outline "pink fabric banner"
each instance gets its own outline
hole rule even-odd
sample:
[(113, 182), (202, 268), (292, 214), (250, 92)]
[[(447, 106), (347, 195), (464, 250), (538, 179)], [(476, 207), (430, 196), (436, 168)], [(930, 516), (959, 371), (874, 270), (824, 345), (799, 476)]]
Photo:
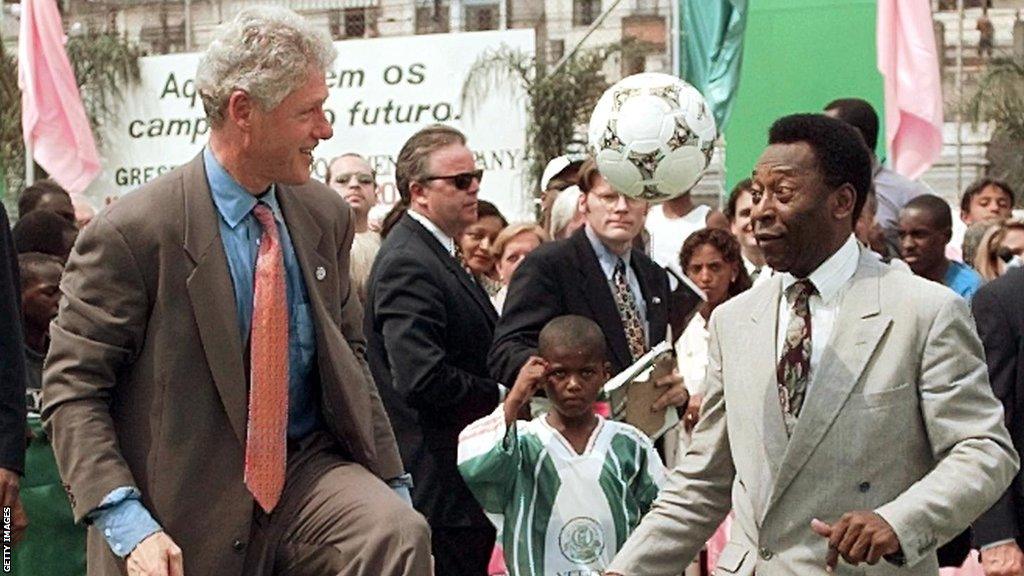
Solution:
[(940, 72), (933, 28), (930, 2), (926, 0), (878, 0), (877, 11), (877, 66), (884, 79), (886, 142), (893, 169), (908, 178), (916, 179), (941, 155), (942, 145), (943, 105)]
[(100, 172), (99, 156), (71, 66), (64, 46), (65, 38), (56, 0), (22, 0), (18, 58), (19, 66), (19, 87), (22, 92), (22, 120), (24, 139), (36, 162), (45, 169), (56, 182), (72, 193), (82, 192)]

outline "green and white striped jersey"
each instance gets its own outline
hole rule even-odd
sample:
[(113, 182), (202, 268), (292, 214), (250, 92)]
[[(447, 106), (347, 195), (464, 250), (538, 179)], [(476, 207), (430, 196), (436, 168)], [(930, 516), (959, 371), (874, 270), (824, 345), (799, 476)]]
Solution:
[(509, 573), (513, 576), (588, 576), (601, 574), (649, 509), (664, 481), (664, 467), (650, 440), (632, 425), (600, 418), (583, 454), (577, 454), (566, 439), (549, 425), (546, 413), (531, 421), (520, 421), (506, 428), (503, 406), (466, 428), (459, 437), (458, 467), (469, 488), (499, 530)]

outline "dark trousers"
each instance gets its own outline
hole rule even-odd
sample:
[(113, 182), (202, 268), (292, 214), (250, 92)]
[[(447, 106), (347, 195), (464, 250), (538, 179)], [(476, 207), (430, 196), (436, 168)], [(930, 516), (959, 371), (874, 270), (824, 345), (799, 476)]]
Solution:
[(290, 576), (426, 576), (431, 574), (430, 535), (425, 519), (383, 482), (362, 466), (348, 461), (335, 449), (334, 441), (324, 433), (316, 432), (289, 451), (285, 487), (280, 501), (269, 516), (257, 508), (252, 526), (251, 543), (247, 551), (244, 575), (286, 574)]
[(431, 536), (436, 576), (486, 576), (489, 562), (495, 544), (496, 530), (490, 526), (461, 528), (435, 527)]

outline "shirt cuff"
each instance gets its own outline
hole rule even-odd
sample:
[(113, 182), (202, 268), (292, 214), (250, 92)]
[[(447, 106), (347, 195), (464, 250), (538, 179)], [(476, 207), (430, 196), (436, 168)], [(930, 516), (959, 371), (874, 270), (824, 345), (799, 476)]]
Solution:
[(499, 399), (498, 398), (499, 404), (503, 403), (508, 394), (509, 390), (507, 387), (500, 383), (498, 383)]
[(111, 549), (118, 557), (125, 558), (146, 538), (162, 529), (140, 501), (141, 493), (134, 487), (119, 487), (109, 493), (103, 500), (100, 506), (90, 513), (89, 517), (93, 524), (101, 533)]
[(411, 494), (410, 490), (413, 486), (413, 480), (411, 474), (407, 473), (400, 476), (387, 480), (386, 482), (391, 489), (405, 502), (412, 506)]

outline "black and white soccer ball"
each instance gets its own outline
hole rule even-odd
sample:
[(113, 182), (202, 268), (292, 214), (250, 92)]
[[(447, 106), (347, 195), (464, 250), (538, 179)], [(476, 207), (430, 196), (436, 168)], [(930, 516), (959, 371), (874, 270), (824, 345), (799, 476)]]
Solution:
[(606, 90), (596, 105), (590, 119), (588, 135), (600, 173), (617, 192), (654, 203), (666, 201), (689, 192), (698, 182), (711, 161), (717, 132), (714, 117), (705, 99), (698, 90), (688, 83), (674, 76), (658, 73), (641, 73), (625, 78)]

